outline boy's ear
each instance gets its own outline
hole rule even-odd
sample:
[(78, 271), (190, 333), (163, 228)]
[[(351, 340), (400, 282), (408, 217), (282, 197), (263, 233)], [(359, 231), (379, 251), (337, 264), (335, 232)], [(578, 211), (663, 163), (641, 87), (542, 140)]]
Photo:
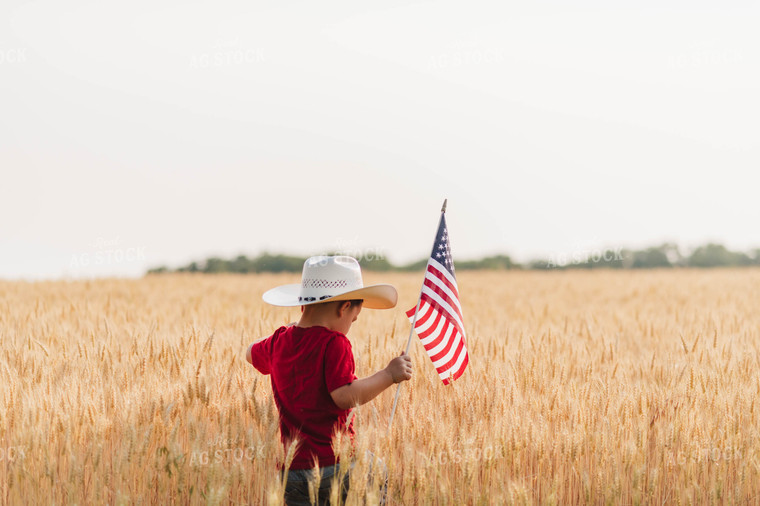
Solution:
[(346, 311), (350, 308), (352, 302), (348, 301), (338, 301), (337, 304), (338, 309), (337, 310), (338, 317), (342, 317)]

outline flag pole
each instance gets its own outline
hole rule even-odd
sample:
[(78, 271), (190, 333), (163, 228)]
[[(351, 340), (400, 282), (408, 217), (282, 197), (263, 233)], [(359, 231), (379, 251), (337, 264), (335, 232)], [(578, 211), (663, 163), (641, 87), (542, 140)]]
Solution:
[[(412, 338), (418, 315), (418, 312), (421, 304), (422, 292), (422, 288), (421, 288), (414, 314), (411, 324), (410, 331), (406, 345), (405, 354), (408, 354)], [(402, 382), (399, 382), (397, 386), (397, 390), (395, 395), (389, 422), (388, 433), (390, 432), (400, 392)], [(441, 209), (441, 219), (442, 219), (447, 207), (447, 199), (445, 199)], [(423, 279), (423, 288), (424, 286), (424, 277)], [(439, 225), (440, 227), (440, 220)]]

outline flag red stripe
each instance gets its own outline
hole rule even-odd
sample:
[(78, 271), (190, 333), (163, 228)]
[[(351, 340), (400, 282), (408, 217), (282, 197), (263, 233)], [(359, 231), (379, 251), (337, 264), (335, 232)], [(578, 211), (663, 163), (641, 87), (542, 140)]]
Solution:
[[(438, 326), (442, 315), (440, 311), (434, 311), (435, 318), (432, 324), (425, 331), (418, 332), (418, 336), (420, 339), (424, 339), (431, 335), (435, 330)], [(416, 330), (420, 327), (416, 325), (415, 329)]]
[(451, 299), (448, 293), (429, 279), (425, 279), (424, 284), (426, 286), (432, 291), (441, 297), (444, 301), (448, 303), (458, 316), (460, 321), (463, 321), (463, 317), (459, 308), (458, 301)]
[[(441, 305), (438, 301), (434, 299), (428, 294), (423, 292), (422, 297), (424, 301), (432, 306), (439, 312), (445, 315), (447, 319), (449, 319), (453, 325), (455, 325), (460, 332), (464, 335), (464, 331), (460, 326), (456, 319), (450, 311)], [(460, 316), (460, 321), (462, 321)]]
[(460, 342), (455, 353), (450, 361), (437, 368), (438, 371), (441, 372), (448, 370), (454, 367), (454, 366), (462, 353), (464, 346), (464, 340), (460, 340)]
[(444, 385), (448, 385), (453, 380), (455, 380), (462, 376), (468, 364), (469, 360), (469, 356), (467, 353), (460, 367), (457, 371), (452, 373), (451, 376), (445, 379), (442, 379)]
[[(435, 363), (437, 361), (441, 359), (448, 353), (456, 339), (459, 334), (455, 327), (454, 331), (448, 340), (446, 344), (442, 350), (438, 352), (434, 355), (430, 355), (431, 360)], [(432, 348), (428, 348), (429, 352)]]
[(455, 307), (461, 312), (458, 289), (456, 282), (449, 279), (448, 274), (443, 272), (432, 264), (429, 264), (428, 269), (428, 273), (426, 273), (425, 279), (437, 284), (440, 290), (446, 290), (440, 285), (442, 285), (451, 292), (450, 299), (456, 300), (456, 305), (451, 307)]
[[(415, 330), (425, 325), (428, 320), (433, 313), (434, 315), (434, 308), (428, 304), (421, 304), (421, 311), (424, 305), (424, 312), (422, 315), (418, 315), (417, 321), (415, 325)], [(410, 319), (413, 318), (413, 314), (409, 316)]]
[(458, 299), (459, 297), (458, 288), (456, 284), (452, 284), (448, 277), (438, 269), (429, 263), (426, 271), (430, 274), (441, 280), (454, 294)]
[[(417, 306), (413, 306), (410, 310), (406, 311), (406, 316), (410, 319), (412, 319), (416, 310), (417, 310)], [(426, 309), (426, 305), (425, 307), (424, 301), (420, 301), (420, 306), (419, 304), (420, 311), (424, 312)], [(418, 315), (418, 322), (419, 320), (419, 313)]]
[(448, 329), (451, 324), (450, 321), (444, 318), (444, 324), (441, 330), (437, 335), (434, 340), (428, 343), (424, 344), (426, 351), (428, 351), (428, 355), (430, 355), (430, 350), (434, 349), (435, 347), (439, 345), (444, 338)]

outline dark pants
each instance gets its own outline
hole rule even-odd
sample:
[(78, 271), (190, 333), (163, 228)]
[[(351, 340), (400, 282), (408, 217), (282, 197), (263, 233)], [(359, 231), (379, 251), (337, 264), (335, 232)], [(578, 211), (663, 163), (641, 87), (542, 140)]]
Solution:
[[(313, 504), (310, 499), (309, 488), (310, 486), (314, 487), (314, 469), (306, 469), (304, 470), (292, 470), (288, 471), (287, 480), (284, 499), (287, 506), (309, 506)], [(333, 482), (339, 473), (340, 464), (335, 464), (337, 465), (320, 468), (321, 478), (317, 488), (314, 491), (317, 505), (329, 505), (330, 501), (330, 493)], [(339, 492), (343, 502), (345, 502), (349, 486), (349, 473), (346, 472), (341, 488)]]
[[(310, 500), (309, 489), (310, 483), (314, 484), (314, 469), (292, 470), (288, 471), (284, 500), (287, 506), (304, 506), (313, 504)], [(321, 478), (316, 494), (316, 505), (330, 505), (330, 493), (333, 480), (337, 479), (340, 469), (340, 463), (335, 465), (320, 468)], [(381, 494), (380, 505), (386, 504), (386, 498), (388, 482), (388, 471), (383, 461), (375, 458), (371, 451), (366, 453), (370, 460), (370, 475), (374, 465), (379, 465), (383, 473), (383, 482), (380, 490)], [(349, 487), (349, 475), (355, 464), (354, 461), (346, 471), (340, 491), (341, 502), (345, 503)]]

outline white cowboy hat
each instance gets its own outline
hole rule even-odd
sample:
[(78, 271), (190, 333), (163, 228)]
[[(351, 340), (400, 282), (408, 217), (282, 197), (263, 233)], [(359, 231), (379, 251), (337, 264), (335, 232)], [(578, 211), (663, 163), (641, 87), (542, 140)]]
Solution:
[(315, 256), (306, 260), (304, 264), (301, 283), (284, 285), (269, 290), (262, 295), (263, 300), (271, 305), (289, 307), (316, 304), (324, 302), (359, 299), (363, 300), (363, 307), (374, 309), (385, 309), (395, 307), (397, 300), (397, 290), (390, 284), (377, 284), (364, 287), (362, 279), (360, 265), (355, 258), (348, 256)]

